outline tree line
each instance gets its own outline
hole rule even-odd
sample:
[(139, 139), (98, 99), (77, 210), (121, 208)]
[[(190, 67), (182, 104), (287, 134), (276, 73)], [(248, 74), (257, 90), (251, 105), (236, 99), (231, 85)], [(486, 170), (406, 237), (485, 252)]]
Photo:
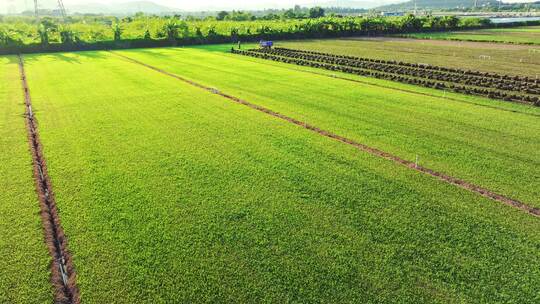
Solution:
[[(176, 17), (160, 17), (140, 14), (132, 17), (120, 19), (112, 17), (102, 18), (101, 17), (80, 19), (75, 22), (60, 22), (53, 18), (44, 18), (37, 24), (21, 21), (0, 23), (0, 52), (7, 53), (18, 51), (45, 51), (61, 49), (85, 49), (144, 46), (186, 45), (212, 43), (226, 43), (242, 41), (256, 41), (262, 39), (293, 39), (350, 36), (365, 36), (410, 33), (428, 31), (446, 31), (460, 29), (489, 27), (493, 25), (488, 19), (476, 18), (459, 18), (452, 16), (419, 16), (410, 15), (399, 17), (344, 17), (328, 16), (324, 17), (277, 20), (236, 21), (222, 15), (223, 20), (187, 20)], [(313, 14), (325, 15), (314, 7)]]

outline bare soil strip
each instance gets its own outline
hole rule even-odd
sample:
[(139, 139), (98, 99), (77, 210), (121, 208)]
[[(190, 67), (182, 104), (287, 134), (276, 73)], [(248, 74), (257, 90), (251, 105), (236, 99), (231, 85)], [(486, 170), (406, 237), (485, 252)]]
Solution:
[(79, 291), (76, 285), (76, 276), (72, 261), (72, 258), (67, 248), (67, 240), (61, 225), (55, 199), (43, 152), (43, 147), (39, 137), (37, 126), (37, 122), (32, 109), (32, 103), (24, 67), (24, 61), (19, 54), (19, 66), (25, 99), (26, 111), (25, 115), (29, 141), (33, 160), (34, 177), (36, 182), (36, 190), (39, 198), (40, 204), (42, 223), (45, 236), (45, 241), (52, 259), (51, 264), (51, 279), (54, 289), (54, 303), (76, 304), (80, 303), (80, 296)]
[(198, 83), (129, 57), (114, 52), (110, 52), (133, 63), (140, 65), (163, 74), (177, 79), (194, 86), (212, 93), (226, 98), (240, 104), (304, 128), (323, 136), (349, 145), (369, 154), (389, 160), (413, 170), (432, 176), (442, 181), (472, 192), (493, 200), (521, 210), (529, 214), (540, 218), (540, 208), (535, 208), (517, 200), (501, 195), (487, 189), (459, 179), (418, 165), (414, 162), (406, 160), (394, 155), (330, 132), (271, 110), (219, 91), (219, 90)]

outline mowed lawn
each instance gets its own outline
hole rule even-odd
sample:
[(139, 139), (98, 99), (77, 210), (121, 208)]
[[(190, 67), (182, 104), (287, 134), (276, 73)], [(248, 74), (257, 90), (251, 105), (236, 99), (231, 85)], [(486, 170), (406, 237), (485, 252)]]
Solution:
[(0, 57), (0, 210), (0, 303), (52, 303), (52, 289), (49, 282), (49, 264), (50, 260), (44, 240), (39, 213), (40, 209), (33, 179), (32, 162), (25, 126), (25, 120), (23, 115), (25, 111), (23, 94), (16, 57)]
[[(476, 70), (493, 73), (534, 77), (540, 74), (540, 46), (512, 45), (497, 43), (409, 39), (394, 37), (375, 37), (373, 38), (351, 38), (293, 41), (281, 41), (276, 44), (282, 47), (361, 57), (365, 58), (400, 61), (414, 63), (418, 63), (457, 68), (467, 70)], [(444, 35), (447, 33), (439, 33), (437, 35)]]
[[(25, 56), (29, 81), (40, 123), (40, 129), (63, 223), (74, 259), (84, 303), (259, 302), (334, 302), (485, 303), (504, 302), (533, 303), (540, 300), (537, 287), (540, 283), (540, 222), (537, 218), (336, 142), (143, 67), (125, 61), (106, 52)], [(251, 92), (254, 86), (277, 92), (268, 96), (278, 97), (287, 92), (290, 111), (296, 111), (300, 94), (309, 99), (316, 85), (328, 89), (328, 79), (266, 67), (268, 74), (256, 63), (199, 50), (141, 51), (139, 57), (178, 72), (191, 69), (190, 77), (206, 73), (200, 82), (222, 84), (216, 80), (223, 76), (232, 93), (242, 93), (231, 84), (245, 88), (241, 95), (264, 101)], [(285, 82), (294, 80), (305, 86), (302, 92), (292, 90)], [(340, 82), (344, 92), (353, 90)], [(269, 76), (286, 77), (268, 81)], [(418, 111), (426, 107), (412, 105)]]
[[(215, 48), (205, 49), (179, 49), (128, 50), (122, 53), (166, 70), (201, 82), (207, 85), (319, 127), (397, 155), (414, 162), (417, 156), (421, 165), (455, 176), (540, 208), (540, 129), (539, 108), (494, 101), (489, 101), (495, 108), (449, 100), (341, 80), (289, 69), (294, 66), (224, 53)], [(505, 110), (521, 108), (533, 112), (515, 113)], [(392, 82), (378, 82), (391, 86)]]
[(526, 27), (491, 29), (486, 29), (470, 31), (440, 32), (442, 33), (425, 33), (409, 34), (406, 36), (417, 38), (438, 39), (483, 41), (489, 42), (493, 41), (495, 42), (518, 43), (533, 44), (540, 45), (540, 26), (528, 26)]

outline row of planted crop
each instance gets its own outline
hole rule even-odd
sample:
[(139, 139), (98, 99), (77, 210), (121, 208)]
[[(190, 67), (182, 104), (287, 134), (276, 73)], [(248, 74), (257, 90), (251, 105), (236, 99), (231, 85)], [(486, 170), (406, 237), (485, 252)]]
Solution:
[(475, 76), (497, 80), (510, 83), (510, 84), (521, 83), (526, 83), (540, 85), (540, 80), (536, 78), (532, 78), (525, 76), (520, 76), (514, 75), (514, 76), (478, 71), (453, 68), (419, 63), (401, 62), (403, 61), (376, 59), (335, 54), (312, 51), (290, 49), (277, 47), (276, 50), (284, 50), (297, 53), (301, 53), (314, 55), (318, 55), (335, 58), (347, 59), (365, 62), (381, 63), (386, 64), (397, 65), (407, 67), (411, 67), (445, 72), (468, 76)]
[(343, 65), (314, 61), (281, 55), (277, 55), (267, 51), (253, 50), (239, 50), (233, 49), (232, 53), (264, 59), (310, 67), (319, 68), (364, 76), (372, 77), (432, 88), (451, 91), (465, 94), (482, 96), (494, 99), (524, 103), (540, 106), (540, 97), (536, 96), (516, 93), (502, 90), (477, 87), (450, 82), (438, 81), (431, 80), (430, 78), (415, 77), (408, 75), (402, 75), (385, 71), (372, 70), (365, 68), (361, 68)]
[(422, 67), (424, 66), (411, 67), (385, 62), (384, 63), (369, 61), (361, 59), (355, 59), (341, 58), (337, 56), (329, 54), (319, 55), (311, 54), (301, 51), (285, 49), (262, 49), (253, 51), (264, 53), (299, 59), (353, 67), (403, 75), (414, 77), (427, 78), (447, 82), (464, 84), (470, 86), (524, 93), (532, 95), (540, 95), (540, 84), (510, 79), (504, 79), (489, 77), (471, 75), (464, 73), (449, 72), (433, 69)]

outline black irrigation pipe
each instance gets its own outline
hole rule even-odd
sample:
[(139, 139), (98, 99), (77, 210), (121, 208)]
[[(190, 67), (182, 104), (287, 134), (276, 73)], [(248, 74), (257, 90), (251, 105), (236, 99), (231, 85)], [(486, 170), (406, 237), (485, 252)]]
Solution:
[(389, 160), (395, 163), (425, 174), (447, 183), (472, 192), (493, 200), (518, 209), (536, 217), (540, 218), (540, 208), (536, 208), (522, 202), (494, 192), (490, 190), (451, 176), (418, 165), (417, 163), (403, 159), (395, 155), (330, 132), (288, 116), (279, 113), (267, 108), (252, 103), (231, 95), (222, 92), (214, 88), (209, 87), (175, 74), (115, 52), (111, 53), (132, 63), (140, 65), (157, 72), (179, 80), (183, 82), (225, 98), (242, 105), (301, 127), (320, 135), (354, 147), (359, 150), (378, 157)]
[(36, 191), (39, 197), (41, 218), (44, 231), (45, 239), (49, 252), (52, 258), (51, 265), (51, 282), (54, 288), (54, 302), (62, 304), (80, 304), (80, 295), (76, 283), (76, 276), (71, 255), (68, 250), (66, 237), (62, 228), (50, 178), (48, 174), (46, 163), (43, 152), (43, 147), (39, 136), (37, 122), (32, 107), (32, 102), (25, 71), (23, 58), (19, 54), (19, 68), (24, 94), (26, 111), (25, 112), (27, 130), (29, 142), (33, 160), (33, 168), (36, 185)]
[(462, 103), (493, 109), (508, 112), (529, 116), (540, 117), (540, 114), (530, 113), (507, 109), (489, 105), (478, 103), (473, 102), (461, 99), (451, 97), (447, 96), (441, 96), (417, 91), (393, 87), (369, 82), (345, 77), (339, 76), (335, 74), (330, 74), (301, 69), (299, 68), (292, 68), (253, 60), (253, 62), (274, 67), (278, 67), (289, 70), (327, 77), (365, 85), (381, 88), (418, 95), (439, 98)]

